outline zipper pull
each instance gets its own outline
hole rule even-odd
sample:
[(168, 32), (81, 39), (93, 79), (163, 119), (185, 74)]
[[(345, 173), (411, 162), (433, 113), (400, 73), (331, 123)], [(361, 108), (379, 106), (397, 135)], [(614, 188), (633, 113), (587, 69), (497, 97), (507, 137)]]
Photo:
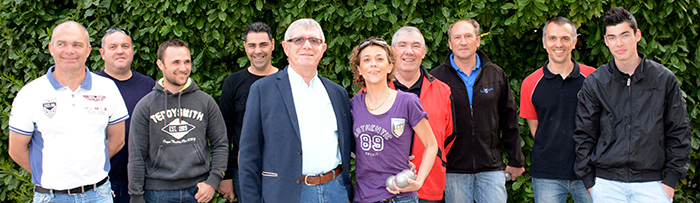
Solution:
[(627, 85), (629, 88), (631, 81), (631, 77), (627, 78)]

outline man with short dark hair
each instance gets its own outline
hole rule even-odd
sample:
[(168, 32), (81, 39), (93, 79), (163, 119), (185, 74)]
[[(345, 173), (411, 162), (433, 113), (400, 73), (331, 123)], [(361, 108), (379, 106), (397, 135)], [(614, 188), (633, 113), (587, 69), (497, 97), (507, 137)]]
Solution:
[(211, 96), (201, 91), (190, 76), (192, 63), (189, 49), (184, 41), (171, 38), (160, 45), (157, 52), (157, 64), (164, 77), (158, 81), (152, 92), (139, 101), (135, 108), (130, 129), (129, 146), (129, 160), (128, 171), (131, 202), (210, 202), (224, 174), (228, 154), (226, 132), (223, 119), (216, 103)]
[(91, 73), (85, 64), (91, 50), (88, 31), (80, 24), (72, 20), (58, 24), (53, 31), (48, 48), (56, 64), (49, 68), (45, 75), (36, 79), (22, 87), (13, 102), (9, 120), (9, 154), (17, 164), (32, 174), (32, 182), (35, 186), (33, 202), (113, 202), (108, 173), (111, 165), (108, 159), (116, 154), (124, 144), (124, 122), (129, 116), (116, 84), (108, 79)]
[(350, 177), (350, 154), (353, 135), (349, 101), (347, 92), (344, 88), (328, 79), (318, 75), (318, 65), (327, 47), (321, 26), (314, 19), (298, 19), (288, 26), (282, 45), (289, 61), (289, 66), (275, 74), (260, 79), (251, 86), (247, 102), (240, 142), (239, 170), (242, 202), (301, 202), (305, 203), (324, 202), (346, 202), (353, 197), (353, 189)]
[(250, 66), (244, 69), (231, 74), (226, 79), (222, 87), (220, 107), (227, 129), (228, 140), (231, 146), (229, 153), (228, 165), (224, 177), (219, 186), (219, 192), (232, 203), (236, 197), (240, 197), (240, 190), (238, 174), (238, 154), (240, 135), (242, 128), (247, 99), (250, 87), (255, 81), (278, 71), (271, 63), (271, 58), (275, 45), (271, 29), (267, 24), (260, 22), (255, 22), (246, 27), (243, 34), (244, 44), (245, 51), (250, 62)]
[[(447, 57), (444, 63), (433, 69), (430, 73), (450, 86), (454, 111), (454, 143), (447, 156), (447, 168), (445, 194), (445, 202), (471, 202), (475, 200), (479, 202), (506, 202), (507, 196), (505, 185), (505, 174), (510, 173), (513, 181), (524, 172), (524, 156), (521, 150), (521, 140), (519, 134), (516, 104), (505, 72), (482, 52), (476, 50), (480, 45), (479, 24), (474, 20), (468, 19), (459, 21), (450, 25), (447, 32), (449, 46), (453, 53)], [(502, 148), (510, 155), (508, 166), (503, 163), (502, 156)]]
[(686, 106), (676, 77), (669, 69), (654, 61), (647, 59), (645, 55), (637, 50), (637, 43), (643, 38), (633, 14), (621, 7), (615, 7), (606, 13), (603, 19), (605, 43), (613, 56), (609, 63), (602, 65), (585, 80), (579, 95), (574, 136), (576, 143), (577, 162), (575, 166), (576, 175), (581, 178), (591, 194), (594, 202), (671, 202), (678, 182), (686, 176), (690, 159), (690, 128)]
[[(130, 69), (134, 54), (134, 49), (131, 37), (124, 30), (117, 28), (113, 28), (107, 30), (102, 39), (102, 44), (100, 49), (100, 53), (104, 62), (104, 69), (96, 74), (110, 79), (116, 84), (125, 103), (129, 114), (132, 114), (135, 106), (141, 98), (150, 92), (155, 84), (154, 80), (148, 77)], [(110, 159), (111, 167), (109, 174), (114, 194), (114, 202), (121, 203), (127, 203), (131, 200), (128, 191), (127, 165), (128, 163), (128, 147), (126, 146)], [(131, 117), (125, 121), (125, 142), (128, 141), (130, 122)]]
[[(392, 38), (392, 46), (396, 52), (396, 72), (395, 76), (396, 80), (389, 84), (391, 88), (416, 94), (420, 98), (423, 108), (429, 117), (428, 121), (438, 144), (438, 153), (432, 168), (418, 193), (420, 203), (440, 202), (443, 198), (445, 183), (445, 155), (451, 146), (454, 137), (452, 136), (453, 126), (452, 109), (450, 97), (450, 88), (446, 84), (429, 74), (424, 66), (420, 65), (427, 51), (424, 38), (422, 34), (418, 28), (410, 26), (404, 26), (395, 32)], [(416, 168), (420, 168), (424, 147), (420, 140), (414, 135), (411, 153), (415, 158), (411, 162), (415, 164)]]
[(532, 164), (531, 169), (534, 198), (536, 203), (567, 203), (567, 194), (571, 194), (573, 200), (577, 203), (588, 203), (592, 202), (590, 195), (584, 186), (582, 181), (577, 178), (573, 169), (575, 158), (575, 144), (573, 137), (575, 126), (574, 118), (578, 99), (576, 95), (580, 89), (587, 75), (594, 71), (592, 67), (577, 63), (571, 56), (572, 51), (575, 47), (577, 40), (576, 26), (569, 19), (562, 17), (556, 17), (546, 22), (543, 29), (542, 43), (548, 54), (548, 59), (543, 66), (528, 76), (523, 82), (521, 87), (520, 116), (526, 120), (534, 140), (534, 144), (531, 156)]

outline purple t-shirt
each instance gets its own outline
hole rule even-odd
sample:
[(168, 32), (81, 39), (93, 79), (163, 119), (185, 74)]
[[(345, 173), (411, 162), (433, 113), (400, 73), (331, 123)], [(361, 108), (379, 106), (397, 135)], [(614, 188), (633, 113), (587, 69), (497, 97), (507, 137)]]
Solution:
[[(351, 101), (352, 108), (351, 112), (353, 119), (353, 129), (356, 146), (356, 177), (357, 183), (355, 187), (354, 202), (374, 202), (393, 197), (386, 189), (385, 182), (386, 178), (409, 168), (408, 163), (411, 141), (414, 132), (412, 128), (422, 119), (428, 117), (421, 105), (419, 98), (414, 94), (398, 91), (396, 99), (390, 109), (385, 113), (378, 115), (371, 114), (367, 109), (365, 102), (366, 93), (360, 93), (353, 97)], [(400, 193), (399, 196), (417, 196), (417, 192)]]

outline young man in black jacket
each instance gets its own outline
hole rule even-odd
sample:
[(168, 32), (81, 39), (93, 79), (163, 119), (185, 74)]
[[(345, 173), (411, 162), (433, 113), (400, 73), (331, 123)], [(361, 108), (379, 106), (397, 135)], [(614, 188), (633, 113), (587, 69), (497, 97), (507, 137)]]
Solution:
[(641, 32), (637, 27), (636, 19), (626, 10), (619, 6), (609, 11), (604, 18), (605, 42), (614, 57), (609, 63), (601, 66), (586, 79), (579, 94), (579, 104), (577, 108), (576, 129), (574, 136), (576, 143), (577, 162), (575, 168), (577, 176), (582, 179), (592, 196), (594, 202), (671, 202), (678, 182), (687, 175), (690, 157), (690, 129), (686, 106), (677, 79), (671, 71), (659, 63), (647, 59), (643, 53), (637, 51), (637, 44), (641, 39)]
[[(476, 21), (469, 19), (451, 24), (448, 30), (448, 42), (453, 53), (446, 58), (445, 63), (433, 69), (430, 73), (440, 80), (448, 84), (451, 90), (454, 108), (455, 128), (452, 136), (446, 139), (454, 139), (454, 144), (446, 156), (447, 160), (445, 196), (446, 202), (506, 202), (507, 197), (504, 172), (512, 174), (512, 181), (524, 172), (524, 158), (521, 148), (521, 140), (519, 135), (516, 104), (504, 71), (497, 65), (491, 62), (483, 52), (477, 50), (480, 44), (479, 25)], [(502, 147), (510, 155), (508, 167), (502, 162)]]

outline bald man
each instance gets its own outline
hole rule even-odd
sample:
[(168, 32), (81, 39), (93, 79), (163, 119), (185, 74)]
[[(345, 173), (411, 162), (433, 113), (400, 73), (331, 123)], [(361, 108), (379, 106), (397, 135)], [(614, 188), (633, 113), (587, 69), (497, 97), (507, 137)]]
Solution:
[(55, 26), (48, 48), (55, 62), (54, 66), (50, 67), (45, 75), (34, 80), (23, 87), (16, 96), (13, 102), (10, 118), (9, 154), (20, 166), (32, 174), (32, 182), (35, 186), (34, 202), (112, 202), (111, 187), (108, 177), (110, 166), (109, 158), (118, 152), (124, 146), (124, 122), (129, 116), (121, 95), (116, 85), (109, 79), (91, 73), (85, 64), (91, 50), (88, 31), (77, 22), (68, 21)]

